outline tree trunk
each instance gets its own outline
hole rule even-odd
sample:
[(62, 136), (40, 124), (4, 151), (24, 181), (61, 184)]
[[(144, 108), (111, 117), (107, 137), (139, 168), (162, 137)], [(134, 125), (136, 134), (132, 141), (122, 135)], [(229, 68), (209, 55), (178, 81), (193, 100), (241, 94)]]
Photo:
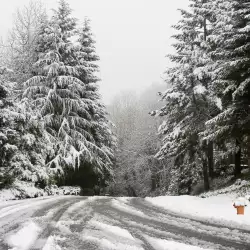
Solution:
[(208, 167), (208, 163), (206, 157), (204, 157), (202, 161), (203, 171), (204, 187), (204, 191), (209, 191), (210, 187), (209, 180)]
[(207, 18), (205, 17), (203, 21), (203, 24), (204, 28), (203, 26), (204, 30), (204, 41), (208, 40), (207, 39)]
[(151, 191), (155, 191), (157, 185), (156, 181), (156, 177), (155, 174), (151, 174)]
[(247, 142), (247, 151), (248, 165), (249, 170), (250, 168), (250, 137), (249, 135)]
[(212, 180), (214, 177), (214, 161), (213, 142), (209, 142), (208, 145), (207, 155), (208, 161), (209, 176)]
[(238, 139), (236, 139), (236, 146), (238, 149), (235, 153), (235, 167), (234, 176), (237, 177), (241, 174), (242, 167), (241, 166), (241, 147), (240, 143)]
[(248, 147), (248, 166), (250, 170), (250, 144)]

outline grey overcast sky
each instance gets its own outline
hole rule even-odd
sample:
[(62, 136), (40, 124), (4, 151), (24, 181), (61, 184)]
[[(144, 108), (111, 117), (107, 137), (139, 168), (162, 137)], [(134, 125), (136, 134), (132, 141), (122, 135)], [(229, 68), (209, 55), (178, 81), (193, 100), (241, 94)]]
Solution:
[[(162, 82), (162, 75), (169, 63), (165, 57), (165, 55), (173, 52), (170, 38), (174, 31), (171, 26), (179, 20), (180, 15), (177, 8), (187, 8), (188, 0), (67, 0), (73, 10), (73, 15), (78, 18), (80, 23), (86, 15), (91, 19), (92, 29), (97, 42), (96, 47), (99, 55), (101, 59), (100, 64), (100, 75), (102, 80), (100, 83), (100, 91), (103, 97), (104, 103), (109, 103), (115, 94), (127, 89), (133, 89), (138, 92), (155, 82)], [(8, 29), (12, 24), (13, 14), (17, 8), (27, 4), (31, 0), (12, 0), (2, 1), (0, 11), (0, 36), (4, 37)], [(45, 4), (48, 10), (57, 6), (57, 0), (42, 0)]]

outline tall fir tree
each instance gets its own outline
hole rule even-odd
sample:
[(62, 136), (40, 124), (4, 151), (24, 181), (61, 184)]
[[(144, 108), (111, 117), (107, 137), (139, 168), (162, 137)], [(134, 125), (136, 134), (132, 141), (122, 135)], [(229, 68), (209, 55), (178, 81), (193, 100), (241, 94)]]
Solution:
[(27, 109), (28, 106), (25, 103), (25, 99), (22, 103), (13, 101), (13, 89), (15, 88), (15, 84), (7, 81), (3, 75), (0, 78), (0, 99), (1, 97), (0, 106), (0, 151), (0, 187), (4, 187), (10, 185), (14, 180), (29, 181), (34, 183), (42, 187), (49, 183), (49, 172), (45, 164), (45, 159), (51, 149), (51, 146), (44, 135), (44, 129), (40, 120), (35, 113)]
[(209, 15), (202, 6), (207, 3), (193, 0), (190, 6), (190, 12), (181, 10), (182, 18), (180, 22), (173, 27), (178, 31), (174, 37), (177, 41), (174, 45), (177, 54), (169, 56), (171, 60), (177, 66), (175, 66), (166, 71), (167, 77), (166, 81), (173, 86), (164, 93), (160, 93), (162, 98), (167, 104), (159, 111), (155, 114), (162, 116), (166, 116), (166, 120), (160, 128), (160, 132), (164, 135), (163, 142), (163, 146), (157, 155), (160, 158), (175, 157), (175, 164), (180, 174), (177, 175), (180, 183), (190, 191), (192, 186), (203, 176), (205, 190), (209, 190), (209, 174), (208, 167), (210, 163), (210, 175), (212, 176), (212, 168), (213, 160), (211, 157), (211, 145), (209, 148), (209, 142), (200, 135), (205, 129), (205, 123), (214, 116), (219, 110), (209, 88), (210, 75), (209, 68), (209, 59), (207, 55), (207, 49), (206, 36), (210, 33), (206, 23), (206, 19)]
[(79, 46), (72, 42), (72, 36), (75, 35), (75, 19), (71, 17), (71, 10), (64, 0), (59, 1), (59, 7), (51, 21), (45, 22), (41, 29), (38, 47), (39, 59), (35, 66), (37, 70), (35, 76), (28, 80), (25, 84), (25, 89), (23, 96), (33, 100), (33, 104), (35, 109), (40, 111), (45, 123), (46, 128), (54, 145), (55, 154), (48, 160), (47, 164), (58, 173), (66, 175), (73, 172), (69, 169), (74, 169), (83, 175), (90, 171), (96, 174), (95, 182), (105, 176), (109, 176), (112, 172), (111, 151), (105, 146), (108, 142), (103, 140), (99, 142), (98, 139), (106, 139), (105, 136), (108, 130), (106, 124), (102, 125), (104, 114), (101, 110), (96, 102), (97, 97), (91, 86), (91, 81), (84, 82), (85, 78), (81, 76), (81, 68), (84, 63), (84, 58), (79, 63)]
[(222, 144), (229, 144), (231, 146), (227, 148), (227, 154), (234, 153), (235, 163), (235, 177), (241, 173), (241, 158), (244, 141), (248, 141), (250, 133), (250, 108), (250, 77), (249, 73), (250, 57), (249, 51), (250, 41), (249, 26), (250, 28), (250, 8), (249, 1), (245, 0), (235, 0), (231, 1), (225, 0), (217, 0), (215, 4), (214, 12), (217, 20), (213, 23), (213, 33), (208, 38), (215, 50), (211, 52), (211, 57), (214, 61), (214, 78), (212, 85), (215, 93), (222, 101), (223, 112), (207, 123), (207, 135)]
[(82, 98), (87, 102), (89, 106), (88, 110), (91, 115), (92, 123), (92, 133), (97, 145), (101, 148), (108, 154), (111, 159), (113, 158), (113, 150), (115, 146), (115, 139), (110, 129), (111, 124), (107, 117), (108, 116), (105, 105), (101, 101), (101, 100), (97, 83), (100, 80), (97, 75), (99, 72), (99, 65), (98, 67), (99, 56), (96, 54), (95, 41), (92, 34), (90, 24), (90, 20), (86, 18), (83, 25), (82, 29), (80, 29), (78, 43), (79, 41), (79, 49), (77, 55), (77, 61), (78, 63), (76, 67), (79, 75), (80, 80), (85, 83), (85, 87), (86, 89), (85, 94)]

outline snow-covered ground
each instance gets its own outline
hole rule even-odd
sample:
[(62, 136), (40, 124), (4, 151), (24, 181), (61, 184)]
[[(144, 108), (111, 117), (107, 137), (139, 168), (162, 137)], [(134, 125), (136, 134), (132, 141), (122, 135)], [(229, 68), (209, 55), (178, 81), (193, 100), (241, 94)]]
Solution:
[[(210, 249), (249, 249), (250, 241), (250, 231), (236, 230), (232, 228), (223, 227), (202, 222), (188, 218), (179, 217), (154, 206), (142, 198), (87, 197), (67, 196), (55, 196), (53, 197), (42, 197), (33, 199), (9, 201), (0, 204), (0, 249), (17, 250), (39, 249), (44, 250), (73, 250), (77, 249), (98, 250), (182, 250), (190, 249), (191, 250)], [(185, 207), (185, 203), (178, 203)]]
[(225, 226), (234, 224), (237, 225), (237, 228), (243, 228), (250, 229), (250, 203), (245, 209), (245, 215), (237, 215), (236, 208), (232, 207), (236, 199), (235, 195), (225, 194), (215, 196), (211, 196), (207, 198), (203, 198), (194, 196), (171, 196), (151, 197), (147, 197), (146, 200), (152, 204), (166, 209), (169, 211), (189, 217), (189, 218), (198, 219), (210, 222), (218, 223)]
[(64, 195), (79, 195), (81, 190), (80, 187), (70, 187), (68, 186), (58, 187), (55, 185), (48, 186), (43, 189), (36, 187), (34, 183), (16, 180), (10, 188), (1, 189), (0, 192), (0, 202), (2, 202), (10, 200), (17, 200), (21, 199), (34, 198), (43, 196)]

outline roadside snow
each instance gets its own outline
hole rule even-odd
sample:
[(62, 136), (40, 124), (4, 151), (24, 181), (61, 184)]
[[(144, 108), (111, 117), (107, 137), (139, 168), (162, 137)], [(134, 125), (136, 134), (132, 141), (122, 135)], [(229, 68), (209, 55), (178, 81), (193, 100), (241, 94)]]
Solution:
[(241, 197), (237, 198), (234, 202), (234, 206), (242, 206), (247, 207), (245, 206), (249, 205), (249, 202), (247, 198), (243, 197)]
[(233, 223), (237, 224), (242, 227), (249, 229), (250, 221), (250, 206), (245, 207), (245, 215), (237, 215), (236, 210), (233, 206), (234, 201), (234, 197), (225, 194), (212, 197), (204, 198), (197, 197), (193, 196), (171, 196), (149, 197), (145, 198), (145, 200), (155, 205), (166, 209), (175, 213), (178, 213), (194, 219), (199, 219), (207, 221), (216, 223), (220, 222), (220, 224), (225, 226), (230, 225)]
[(207, 192), (200, 195), (201, 198), (213, 197), (214, 196), (225, 194), (229, 194), (233, 197), (236, 198), (240, 196), (245, 196), (245, 195), (250, 193), (250, 185), (248, 181), (244, 180), (238, 179), (233, 185), (220, 189), (213, 191)]
[(26, 222), (20, 230), (16, 233), (12, 235), (11, 235), (7, 238), (7, 242), (10, 247), (14, 247), (9, 250), (26, 250), (30, 248), (37, 238), (41, 229), (33, 222)]
[(31, 198), (43, 196), (47, 196), (47, 193), (43, 190), (39, 188), (35, 187), (35, 185), (34, 183), (30, 183), (18, 180), (14, 182), (12, 187), (8, 189), (4, 189), (0, 190), (0, 199), (1, 203), (3, 201), (14, 200), (18, 199)]
[(81, 188), (76, 186), (65, 186), (59, 187), (55, 185), (46, 186), (45, 189), (43, 189), (36, 187), (34, 183), (17, 180), (12, 184), (13, 185), (9, 188), (5, 188), (1, 190), (0, 191), (0, 202), (12, 200), (17, 200), (30, 198), (34, 198), (44, 196), (66, 195), (80, 195)]
[(157, 238), (153, 238), (147, 235), (144, 235), (144, 237), (153, 248), (157, 250), (201, 250), (205, 248), (200, 248), (200, 247), (188, 245), (181, 243), (173, 241), (170, 241), (162, 239)]

